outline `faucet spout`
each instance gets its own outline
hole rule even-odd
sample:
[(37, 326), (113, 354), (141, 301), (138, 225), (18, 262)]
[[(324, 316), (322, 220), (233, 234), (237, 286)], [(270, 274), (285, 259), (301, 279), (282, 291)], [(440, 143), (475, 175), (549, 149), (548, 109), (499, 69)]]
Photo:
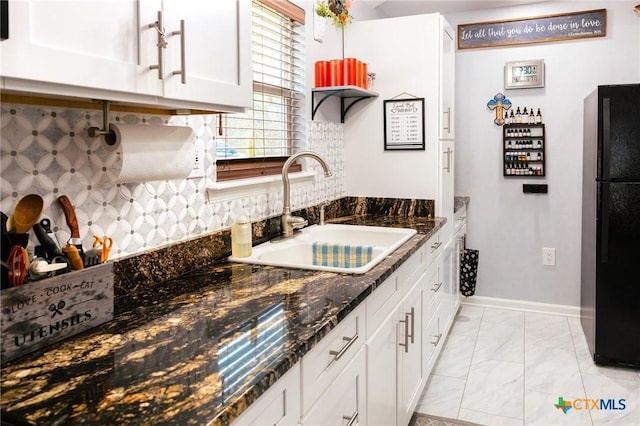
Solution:
[(282, 234), (279, 239), (285, 239), (293, 236), (294, 230), (303, 227), (306, 223), (303, 218), (291, 216), (290, 195), (290, 182), (288, 174), (290, 166), (298, 159), (304, 157), (312, 158), (319, 162), (323, 168), (325, 177), (330, 177), (331, 173), (328, 165), (325, 160), (316, 153), (311, 151), (301, 151), (289, 157), (282, 167), (283, 193), (283, 203), (282, 226)]

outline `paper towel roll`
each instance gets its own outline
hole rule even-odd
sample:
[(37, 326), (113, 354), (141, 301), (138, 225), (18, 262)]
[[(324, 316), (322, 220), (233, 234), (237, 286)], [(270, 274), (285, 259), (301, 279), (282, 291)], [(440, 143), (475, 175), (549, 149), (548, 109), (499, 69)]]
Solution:
[(120, 183), (137, 183), (147, 181), (175, 179), (182, 179), (188, 177), (192, 170), (195, 158), (195, 151), (194, 147), (195, 135), (191, 127), (182, 126), (116, 124), (110, 124), (110, 128), (114, 133), (115, 137), (102, 138), (103, 146), (105, 150), (117, 152), (121, 159), (116, 165), (121, 164), (121, 168), (115, 172)]

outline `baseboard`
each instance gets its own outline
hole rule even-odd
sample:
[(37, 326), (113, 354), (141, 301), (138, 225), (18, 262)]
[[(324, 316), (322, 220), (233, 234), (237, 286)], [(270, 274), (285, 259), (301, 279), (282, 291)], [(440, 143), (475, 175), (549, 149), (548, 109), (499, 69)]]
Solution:
[(552, 304), (519, 300), (477, 296), (463, 297), (461, 301), (462, 306), (463, 305), (489, 307), (530, 312), (577, 317), (580, 318), (580, 307), (576, 306)]

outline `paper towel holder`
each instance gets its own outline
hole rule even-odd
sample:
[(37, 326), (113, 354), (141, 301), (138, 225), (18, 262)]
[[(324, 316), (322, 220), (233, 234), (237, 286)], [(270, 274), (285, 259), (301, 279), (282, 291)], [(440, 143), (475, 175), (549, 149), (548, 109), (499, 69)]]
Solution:
[(87, 130), (90, 137), (95, 137), (104, 136), (105, 142), (109, 145), (114, 145), (116, 142), (116, 136), (114, 132), (109, 129), (109, 106), (110, 102), (106, 100), (98, 101), (102, 103), (103, 109), (103, 129), (96, 127), (91, 127)]

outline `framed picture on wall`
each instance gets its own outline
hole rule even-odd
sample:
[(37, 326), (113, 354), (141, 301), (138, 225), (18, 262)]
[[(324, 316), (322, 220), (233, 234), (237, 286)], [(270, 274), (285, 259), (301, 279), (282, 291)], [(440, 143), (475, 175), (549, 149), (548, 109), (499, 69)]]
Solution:
[(401, 99), (396, 99), (384, 100), (384, 150), (425, 150), (425, 131), (424, 98), (405, 98)]

